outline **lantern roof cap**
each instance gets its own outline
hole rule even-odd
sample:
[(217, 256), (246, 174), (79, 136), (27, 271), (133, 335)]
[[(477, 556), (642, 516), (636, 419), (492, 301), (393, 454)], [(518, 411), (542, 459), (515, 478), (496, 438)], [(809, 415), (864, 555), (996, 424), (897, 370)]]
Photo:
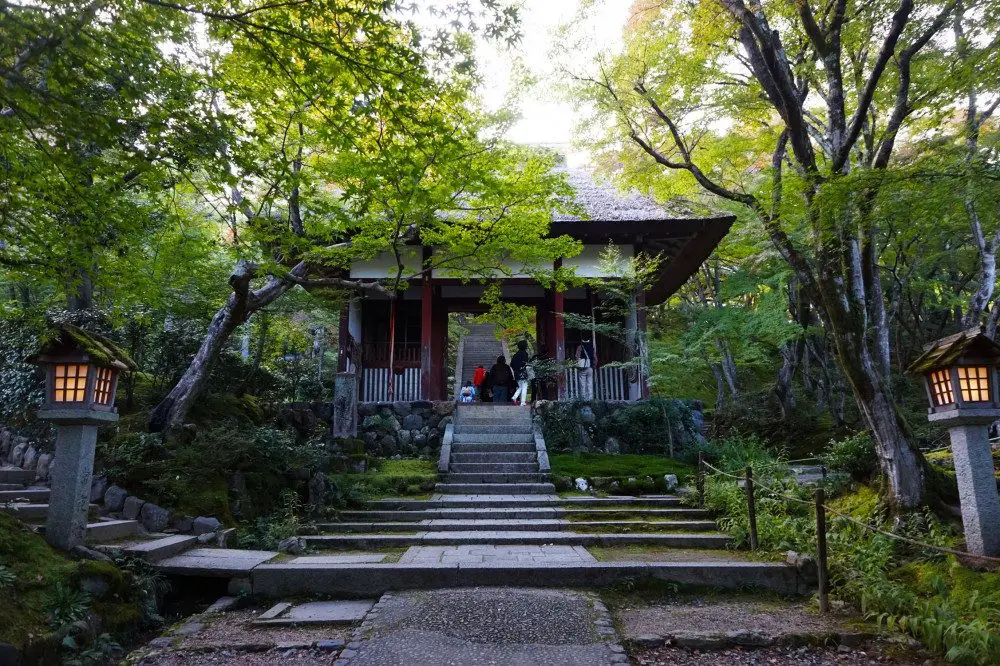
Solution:
[(83, 353), (88, 357), (89, 361), (102, 366), (113, 367), (119, 370), (134, 370), (138, 367), (128, 354), (116, 344), (104, 336), (67, 323), (61, 323), (50, 327), (43, 336), (44, 342), (38, 353), (28, 359), (29, 362), (40, 362), (75, 353)]
[(970, 356), (982, 360), (1000, 360), (1000, 344), (985, 335), (983, 327), (979, 326), (943, 338), (926, 345), (921, 355), (914, 360), (907, 369), (907, 374), (922, 374), (954, 365), (964, 357)]

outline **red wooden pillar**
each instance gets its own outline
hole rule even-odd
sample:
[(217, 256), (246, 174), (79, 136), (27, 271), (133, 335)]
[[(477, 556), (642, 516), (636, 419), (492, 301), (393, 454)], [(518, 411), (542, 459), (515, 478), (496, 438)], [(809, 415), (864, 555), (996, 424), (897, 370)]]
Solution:
[(446, 367), (447, 357), (448, 329), (448, 313), (441, 292), (441, 287), (437, 286), (434, 290), (433, 300), (434, 306), (434, 324), (432, 330), (432, 383), (431, 400), (446, 400), (448, 367)]
[(434, 300), (433, 295), (434, 289), (429, 277), (424, 277), (422, 286), (421, 301), (421, 369), (420, 373), (421, 385), (421, 398), (426, 400), (433, 399), (432, 395), (434, 390), (433, 345)]

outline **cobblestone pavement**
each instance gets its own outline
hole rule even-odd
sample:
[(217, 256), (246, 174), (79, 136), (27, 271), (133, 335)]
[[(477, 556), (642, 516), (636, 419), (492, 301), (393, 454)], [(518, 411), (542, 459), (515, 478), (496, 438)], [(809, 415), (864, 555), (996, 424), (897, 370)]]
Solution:
[(597, 561), (583, 546), (536, 546), (524, 545), (510, 546), (488, 545), (461, 545), (457, 546), (412, 546), (400, 558), (400, 564), (440, 565), (469, 565), (496, 564), (500, 565), (547, 564), (553, 563), (564, 564), (590, 563)]
[(619, 644), (606, 609), (594, 595), (581, 592), (516, 588), (468, 588), (392, 593), (384, 595), (354, 637), (363, 639), (356, 650), (344, 650), (340, 662), (354, 666), (469, 666), (502, 664), (515, 666), (601, 666), (628, 662), (623, 649)]

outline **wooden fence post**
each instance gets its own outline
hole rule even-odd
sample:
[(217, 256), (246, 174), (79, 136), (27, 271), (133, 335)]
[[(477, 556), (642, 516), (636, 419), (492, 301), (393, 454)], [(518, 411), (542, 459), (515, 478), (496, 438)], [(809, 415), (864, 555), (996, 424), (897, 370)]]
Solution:
[(699, 506), (704, 506), (705, 495), (704, 491), (705, 477), (704, 456), (703, 452), (699, 452), (697, 462), (696, 485)]
[(747, 498), (749, 526), (749, 531), (750, 547), (752, 551), (758, 550), (758, 536), (755, 503), (753, 475), (751, 465), (746, 466), (745, 487)]
[(825, 495), (823, 487), (818, 487), (815, 492), (816, 527), (817, 535), (817, 567), (819, 608), (821, 613), (827, 613), (829, 609), (828, 588), (827, 549), (826, 521), (825, 508)]

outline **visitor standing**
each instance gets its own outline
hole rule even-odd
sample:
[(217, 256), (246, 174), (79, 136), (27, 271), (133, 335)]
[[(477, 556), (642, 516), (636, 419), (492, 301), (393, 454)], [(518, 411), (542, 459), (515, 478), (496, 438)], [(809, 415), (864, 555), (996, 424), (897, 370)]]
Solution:
[(580, 398), (584, 400), (593, 400), (594, 394), (594, 369), (596, 365), (596, 355), (594, 347), (589, 335), (584, 335), (581, 342), (577, 347), (575, 356), (577, 361), (579, 390)]
[(510, 390), (514, 382), (514, 377), (511, 368), (507, 364), (503, 355), (500, 355), (490, 370), (490, 375), (492, 382), (492, 394), (493, 402), (499, 404), (503, 404), (508, 401), (510, 394)]
[(483, 386), (487, 373), (484, 366), (480, 365), (475, 369), (472, 381), (473, 386), (475, 387), (478, 394), (482, 395), (484, 386)]
[(518, 350), (513, 357), (511, 361), (511, 369), (516, 380), (518, 387), (513, 396), (512, 400), (516, 403), (519, 397), (521, 406), (525, 406), (528, 392), (528, 368), (529, 358), (527, 350), (527, 341), (521, 339), (517, 344)]

